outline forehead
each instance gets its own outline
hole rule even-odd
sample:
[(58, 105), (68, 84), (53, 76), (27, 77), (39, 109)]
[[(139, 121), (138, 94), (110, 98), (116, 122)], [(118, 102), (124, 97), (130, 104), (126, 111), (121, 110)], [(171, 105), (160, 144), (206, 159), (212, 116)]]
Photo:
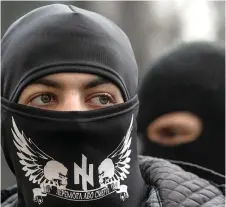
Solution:
[(35, 80), (29, 84), (26, 88), (27, 89), (35, 88), (37, 86), (49, 87), (59, 89), (67, 89), (75, 88), (86, 89), (90, 89), (99, 86), (104, 86), (104, 85), (119, 89), (117, 90), (120, 90), (116, 85), (109, 80), (103, 77), (96, 75), (85, 73), (57, 73), (55, 74), (47, 75)]

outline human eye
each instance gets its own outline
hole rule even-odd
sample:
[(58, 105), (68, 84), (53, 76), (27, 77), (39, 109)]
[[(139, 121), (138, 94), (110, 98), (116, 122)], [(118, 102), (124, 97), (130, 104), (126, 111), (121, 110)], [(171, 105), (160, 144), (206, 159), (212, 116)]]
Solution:
[(50, 105), (56, 102), (56, 96), (54, 94), (48, 93), (42, 93), (37, 95), (36, 95), (30, 98), (29, 105), (31, 105), (43, 107)]
[(98, 108), (106, 107), (114, 105), (116, 102), (114, 98), (109, 94), (103, 93), (105, 94), (96, 94), (92, 96), (89, 99), (88, 97), (87, 103), (93, 107)]

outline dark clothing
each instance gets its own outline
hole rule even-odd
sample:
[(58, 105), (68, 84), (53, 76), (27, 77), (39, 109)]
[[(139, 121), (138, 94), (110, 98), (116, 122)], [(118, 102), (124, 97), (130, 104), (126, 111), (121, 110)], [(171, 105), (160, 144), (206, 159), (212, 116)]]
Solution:
[[(2, 141), (2, 145), (8, 165), (15, 174), (18, 187), (18, 207), (29, 206), (37, 206), (48, 207), (52, 206), (83, 207), (105, 206), (112, 207), (139, 207), (146, 192), (145, 184), (142, 178), (137, 160), (136, 141), (137, 132), (136, 127), (136, 116), (139, 104), (137, 95), (138, 75), (138, 69), (132, 48), (129, 39), (121, 29), (111, 21), (96, 13), (75, 7), (59, 4), (52, 4), (34, 10), (17, 20), (7, 31), (2, 40)], [(17, 102), (24, 88), (35, 81), (48, 75), (67, 72), (74, 73), (85, 73), (92, 74), (105, 79), (119, 88), (124, 99), (124, 103), (94, 110), (82, 111), (55, 111), (26, 106)], [(55, 196), (46, 196), (50, 194)]]
[[(190, 167), (187, 165), (179, 165), (185, 170), (191, 172), (207, 180), (212, 181), (220, 185), (225, 184), (225, 88), (225, 49), (215, 44), (207, 42), (196, 42), (182, 44), (163, 56), (150, 67), (142, 80), (139, 91), (139, 97), (140, 105), (138, 117), (138, 130), (142, 149), (140, 154), (147, 156), (159, 157), (165, 159), (174, 160), (189, 163), (189, 165), (197, 165), (208, 170), (213, 171), (221, 176), (215, 176), (211, 173), (207, 173), (195, 167)], [(178, 142), (181, 140), (180, 144), (173, 146), (164, 145), (153, 141), (152, 137), (148, 137), (147, 132), (147, 127), (152, 125), (156, 121), (164, 116), (177, 112), (183, 112), (188, 113), (199, 119), (202, 125), (200, 134), (195, 137), (193, 141), (183, 143), (183, 135), (188, 133), (185, 128), (168, 124), (158, 128), (159, 133), (163, 131), (170, 135), (165, 137), (161, 136), (164, 139), (172, 139), (178, 137)]]
[[(196, 207), (200, 206), (205, 207), (223, 207), (225, 204), (225, 199), (223, 195), (218, 188), (212, 185), (208, 182), (191, 173), (185, 172), (179, 167), (166, 161), (166, 160), (149, 157), (140, 156), (139, 159), (141, 172), (143, 177), (145, 181), (148, 186), (148, 192), (143, 204), (140, 206), (149, 207), (176, 207), (180, 206), (187, 207)], [(14, 186), (7, 190), (3, 190), (1, 193), (1, 197), (2, 207), (16, 207), (17, 201), (16, 186)]]

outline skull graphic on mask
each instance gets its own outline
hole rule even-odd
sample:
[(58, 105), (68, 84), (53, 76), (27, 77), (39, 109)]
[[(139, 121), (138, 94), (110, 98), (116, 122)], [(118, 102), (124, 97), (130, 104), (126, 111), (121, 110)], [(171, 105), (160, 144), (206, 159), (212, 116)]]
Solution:
[(47, 179), (53, 182), (53, 185), (60, 189), (65, 189), (68, 183), (67, 178), (68, 180), (67, 175), (68, 169), (62, 164), (56, 161), (52, 160), (47, 163), (44, 168), (44, 174)]
[(99, 184), (100, 182), (101, 187), (103, 187), (110, 183), (111, 178), (114, 176), (114, 165), (111, 159), (108, 158), (106, 159), (102, 162), (98, 168)]
[(121, 185), (119, 180), (118, 179), (114, 179), (115, 170), (115, 166), (112, 160), (108, 158), (102, 162), (98, 168), (99, 179), (99, 183), (101, 187), (105, 187), (110, 184), (111, 184), (116, 191), (116, 193), (119, 193), (120, 195), (120, 199), (124, 201), (124, 200), (128, 198), (129, 196), (126, 185)]
[(47, 193), (50, 192), (50, 188), (51, 190), (53, 185), (54, 186), (58, 188), (56, 189), (66, 189), (66, 187), (68, 183), (67, 178), (68, 180), (67, 175), (68, 169), (62, 164), (57, 161), (53, 160), (52, 160), (48, 162), (47, 162), (43, 170), (44, 175), (45, 177), (48, 181), (40, 184), (40, 188), (34, 188), (33, 191), (33, 199), (34, 201), (39, 203), (40, 205), (43, 201), (43, 197), (47, 196)]

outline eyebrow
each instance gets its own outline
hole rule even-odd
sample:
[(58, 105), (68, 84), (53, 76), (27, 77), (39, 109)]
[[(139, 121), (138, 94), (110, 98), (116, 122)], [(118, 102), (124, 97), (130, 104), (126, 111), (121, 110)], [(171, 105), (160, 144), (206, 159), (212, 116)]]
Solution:
[(96, 87), (103, 84), (110, 84), (112, 83), (108, 80), (104, 78), (100, 77), (97, 78), (85, 84), (84, 83), (84, 87), (83, 85), (84, 89), (88, 89)]
[[(40, 79), (38, 79), (32, 82), (31, 85), (35, 85), (37, 84), (44, 85), (48, 87), (56, 88), (58, 89), (63, 88), (63, 85), (60, 83), (56, 81), (48, 79), (42, 78)], [(112, 82), (106, 79), (101, 77), (97, 77), (97, 78), (89, 82), (84, 84), (83, 87), (83, 88), (87, 90), (88, 89), (94, 88), (100, 85), (105, 84), (111, 84)]]
[(38, 79), (32, 82), (31, 85), (36, 85), (36, 84), (40, 85), (44, 85), (48, 87), (56, 88), (60, 89), (58, 88), (62, 88), (62, 84), (59, 83), (55, 81), (43, 78), (39, 79)]

